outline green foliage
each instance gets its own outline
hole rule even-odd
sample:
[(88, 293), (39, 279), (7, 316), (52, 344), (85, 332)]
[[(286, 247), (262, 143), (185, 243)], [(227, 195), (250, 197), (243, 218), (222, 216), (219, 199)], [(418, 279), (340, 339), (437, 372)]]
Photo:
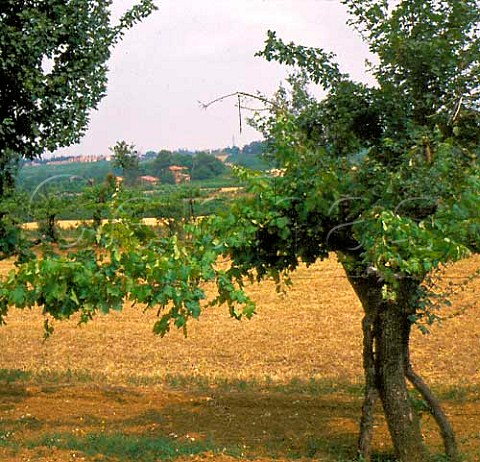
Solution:
[[(249, 222), (240, 229), (233, 229), (238, 217), (232, 218), (229, 234), (231, 240), (230, 253), (242, 267), (265, 268), (265, 264), (281, 270), (294, 267), (298, 258), (310, 261), (332, 250), (357, 255), (365, 270), (371, 265), (392, 288), (404, 276), (422, 281), (428, 272), (444, 263), (457, 260), (478, 249), (480, 241), (479, 224), (480, 197), (476, 139), (458, 128), (464, 117), (477, 121), (477, 68), (480, 55), (472, 32), (479, 21), (480, 13), (475, 2), (451, 2), (447, 5), (430, 2), (401, 2), (389, 10), (386, 2), (345, 2), (353, 16), (352, 23), (360, 30), (380, 62), (371, 68), (378, 84), (371, 87), (353, 82), (333, 61), (333, 55), (320, 50), (285, 43), (269, 32), (265, 48), (260, 54), (268, 59), (299, 67), (303, 71), (290, 79), (290, 92), (283, 87), (276, 97), (270, 116), (261, 121), (261, 127), (275, 149), (276, 159), (283, 171), (281, 177), (262, 179), (263, 188), (232, 213)], [(315, 101), (306, 90), (308, 81), (320, 84), (328, 93), (322, 101)]]
[(98, 434), (91, 434), (81, 437), (70, 434), (61, 434), (45, 435), (39, 440), (28, 441), (27, 446), (33, 449), (40, 446), (44, 447), (80, 451), (88, 457), (100, 457), (109, 460), (114, 459), (120, 461), (136, 460), (142, 462), (155, 462), (161, 460), (175, 460), (175, 458), (193, 456), (213, 449), (211, 442), (197, 442), (193, 441), (183, 442), (161, 437), (132, 436), (119, 433), (100, 433)]
[[(117, 212), (109, 222), (96, 229), (96, 248), (63, 254), (51, 252), (40, 259), (33, 255), (0, 284), (0, 320), (4, 319), (10, 305), (21, 308), (41, 306), (46, 316), (46, 334), (51, 332), (50, 318), (65, 319), (78, 312), (83, 323), (97, 313), (121, 308), (126, 299), (158, 310), (155, 332), (164, 336), (173, 326), (186, 332), (188, 321), (199, 317), (203, 308), (212, 304), (227, 304), (233, 318), (252, 317), (256, 307), (244, 292), (245, 281), (273, 277), (279, 290), (289, 281), (288, 274), (302, 261), (309, 264), (336, 251), (351, 281), (362, 277), (375, 292), (362, 298), (366, 313), (374, 313), (375, 361), (375, 381), (384, 405), (395, 448), (404, 461), (421, 460), (421, 434), (404, 417), (414, 410), (406, 397), (405, 366), (408, 362), (408, 326), (419, 317), (434, 319), (427, 304), (420, 304), (429, 292), (424, 283), (431, 272), (480, 249), (480, 172), (478, 162), (478, 135), (480, 94), (478, 87), (480, 9), (476, 1), (462, 0), (447, 2), (408, 0), (391, 4), (383, 0), (343, 1), (353, 15), (352, 21), (377, 57), (377, 63), (370, 68), (376, 82), (372, 86), (352, 81), (325, 51), (284, 43), (270, 31), (262, 55), (268, 59), (299, 67), (301, 71), (289, 79), (290, 88), (281, 88), (270, 106), (270, 114), (254, 122), (264, 133), (277, 170), (266, 175), (239, 170), (240, 180), (250, 184), (244, 197), (229, 210), (204, 220), (186, 220), (181, 233), (154, 233), (128, 212), (128, 204), (119, 191), (112, 194), (111, 210)], [(310, 83), (322, 85), (325, 97), (317, 101), (307, 92)], [(165, 152), (155, 160), (159, 169), (165, 169), (174, 158)], [(197, 156), (208, 165), (206, 157), (199, 154), (186, 164), (192, 175), (198, 174)], [(216, 284), (216, 293), (208, 300), (204, 283)], [(394, 371), (395, 384), (385, 376), (390, 367)], [(405, 453), (400, 445), (409, 443)], [(393, 331), (400, 336), (384, 335)]]
[[(149, 15), (156, 8), (151, 0), (143, 0), (125, 13), (117, 25), (110, 25), (110, 1), (91, 1), (79, 0), (39, 2), (18, 2), (14, 0), (4, 0), (2, 4), (2, 13), (0, 17), (1, 68), (0, 77), (3, 87), (0, 103), (2, 115), (0, 126), (0, 154), (3, 167), (22, 158), (33, 158), (39, 156), (47, 149), (51, 151), (78, 141), (85, 131), (89, 118), (89, 111), (95, 108), (105, 94), (107, 79), (107, 63), (111, 49), (132, 25)], [(2, 174), (7, 170), (1, 168)]]
[(25, 197), (19, 194), (17, 195), (11, 195), (0, 202), (0, 259), (3, 259), (13, 255), (19, 251), (23, 246), (23, 238), (21, 230), (19, 227), (22, 210), (21, 204), (25, 204)]
[(110, 173), (105, 178), (103, 183), (91, 186), (84, 190), (83, 195), (86, 201), (86, 205), (85, 208), (91, 211), (91, 218), (95, 229), (98, 229), (101, 225), (103, 219), (107, 218), (110, 203), (117, 188), (115, 176)]
[[(127, 216), (117, 215), (116, 219), (108, 221), (97, 230), (95, 248), (76, 249), (66, 254), (55, 252), (53, 248), (41, 257), (31, 254), (28, 260), (9, 274), (0, 287), (0, 322), (4, 318), (10, 305), (22, 308), (41, 306), (46, 317), (45, 330), (47, 336), (53, 331), (50, 319), (63, 320), (79, 312), (81, 322), (86, 322), (99, 312), (108, 313), (111, 309), (120, 310), (126, 300), (156, 309), (159, 317), (153, 331), (163, 336), (172, 326), (186, 330), (188, 318), (198, 318), (205, 304), (228, 302), (232, 313), (237, 317), (253, 315), (253, 304), (241, 290), (243, 283), (238, 273), (227, 271), (219, 271), (216, 267), (219, 250), (218, 243), (200, 223), (186, 226), (183, 240), (179, 240), (176, 234), (156, 234), (138, 221)], [(204, 282), (214, 282), (218, 286), (220, 297), (207, 303)], [(118, 210), (120, 198), (114, 193), (112, 208)]]
[(298, 65), (300, 68), (305, 69), (311, 81), (322, 85), (324, 89), (332, 88), (331, 86), (340, 81), (345, 77), (340, 71), (338, 65), (334, 62), (335, 54), (326, 52), (319, 48), (310, 48), (296, 45), (292, 42), (286, 45), (282, 40), (278, 39), (274, 31), (268, 31), (264, 50), (258, 53), (257, 56), (262, 56), (269, 61), (277, 61), (283, 64), (290, 65)]
[(190, 174), (192, 181), (200, 181), (218, 177), (226, 172), (226, 165), (213, 155), (205, 152), (185, 153), (178, 151), (174, 152), (166, 150), (161, 150), (152, 162), (144, 164), (143, 168), (145, 172), (158, 177), (163, 184), (175, 184), (175, 179), (173, 173), (168, 169), (173, 166), (185, 167), (188, 174)]
[(266, 170), (272, 167), (267, 158), (268, 145), (264, 142), (255, 141), (246, 145), (241, 149), (227, 149), (224, 151), (229, 153), (227, 160), (228, 163), (247, 168), (255, 170)]
[(192, 159), (191, 174), (191, 180), (204, 180), (218, 176), (226, 172), (226, 168), (224, 163), (211, 154), (200, 152), (195, 155)]
[(97, 162), (89, 162), (83, 163), (77, 162), (73, 162), (66, 164), (42, 164), (33, 166), (29, 165), (23, 166), (19, 172), (17, 179), (17, 189), (31, 193), (35, 191), (41, 184), (48, 185), (50, 191), (57, 190), (62, 192), (77, 193), (81, 192), (91, 183), (97, 184), (103, 182), (107, 175), (115, 171), (111, 163), (107, 161), (102, 160)]
[(131, 185), (135, 183), (139, 175), (139, 157), (134, 145), (130, 145), (123, 141), (119, 141), (110, 149), (113, 154), (112, 157), (112, 163), (113, 167), (119, 167), (122, 171), (123, 178), (126, 184)]
[[(280, 283), (280, 275), (294, 269), (300, 260), (310, 263), (334, 250), (342, 256), (345, 266), (364, 274), (371, 269), (383, 281), (385, 298), (392, 299), (404, 278), (421, 283), (429, 272), (479, 249), (480, 185), (476, 147), (461, 121), (476, 125), (476, 94), (470, 78), (479, 57), (471, 34), (480, 11), (472, 2), (430, 3), (431, 11), (417, 2), (402, 2), (387, 12), (382, 1), (356, 3), (344, 1), (354, 15), (353, 22), (377, 54), (380, 62), (371, 68), (378, 84), (371, 86), (355, 83), (334, 62), (331, 53), (285, 43), (270, 32), (262, 56), (303, 69), (289, 80), (290, 89), (281, 88), (268, 116), (258, 122), (267, 137), (269, 149), (280, 169), (278, 176), (241, 173), (241, 179), (251, 182), (245, 197), (223, 215), (202, 221), (202, 226), (187, 226), (178, 239), (175, 232), (154, 236), (138, 221), (149, 201), (126, 196), (120, 191), (111, 195), (114, 221), (97, 229), (98, 249), (64, 256), (50, 254), (43, 260), (33, 259), (5, 282), (2, 297), (4, 311), (8, 305), (27, 306), (40, 305), (54, 317), (62, 318), (81, 311), (85, 320), (98, 309), (107, 311), (109, 306), (119, 308), (126, 297), (149, 306), (161, 306), (160, 318), (154, 329), (163, 335), (172, 324), (183, 329), (190, 317), (197, 318), (205, 295), (200, 282), (216, 280), (218, 292), (214, 302), (229, 304), (232, 316), (253, 315), (254, 307), (242, 291), (244, 275), (252, 279), (272, 276)], [(193, 176), (208, 170), (221, 173), (212, 157), (203, 153), (193, 155), (161, 151), (152, 163), (159, 173), (175, 163), (188, 167)], [(132, 157), (132, 147), (123, 142), (114, 148), (120, 166)], [(319, 83), (328, 93), (318, 102), (307, 91), (308, 82)], [(219, 256), (231, 257), (232, 267), (219, 271), (214, 265)], [(400, 53), (405, 47), (420, 47), (419, 55)], [(167, 203), (153, 202), (163, 217)], [(86, 286), (89, 279), (100, 289), (94, 294)], [(452, 107), (453, 87), (458, 94)], [(456, 42), (448, 48), (446, 39)]]
[[(150, 14), (156, 8), (151, 0), (142, 0), (123, 15), (117, 25), (110, 25), (110, 1), (86, 0), (52, 0), (45, 2), (6, 0), (2, 2), (0, 18), (0, 80), (2, 84), (0, 99), (0, 201), (8, 200), (7, 196), (12, 193), (19, 167), (23, 160), (39, 157), (46, 150), (52, 151), (79, 141), (88, 124), (90, 111), (96, 107), (105, 94), (107, 79), (107, 63), (112, 48), (121, 38), (127, 29)], [(1, 204), (0, 245), (2, 255), (19, 251), (20, 233), (14, 224), (16, 218), (5, 213), (8, 204)], [(53, 221), (49, 219), (48, 232), (53, 239)]]
[[(278, 281), (302, 261), (310, 263), (335, 251), (363, 305), (372, 340), (365, 333), (364, 360), (368, 391), (376, 390), (381, 399), (397, 456), (402, 461), (425, 460), (420, 430), (401, 416), (415, 413), (415, 407), (407, 398), (410, 324), (421, 319), (427, 325), (439, 317), (427, 301), (430, 294), (428, 277), (431, 272), (480, 250), (480, 203), (478, 154), (480, 34), (480, 7), (478, 2), (458, 0), (448, 2), (426, 1), (342, 0), (352, 15), (351, 24), (357, 28), (375, 56), (375, 63), (369, 66), (376, 83), (369, 85), (355, 82), (334, 63), (334, 56), (321, 49), (287, 44), (269, 32), (261, 57), (296, 67), (297, 71), (289, 80), (289, 89), (281, 87), (269, 105), (270, 113), (267, 117), (257, 116), (254, 122), (263, 132), (279, 169), (276, 175), (250, 178), (252, 186), (246, 198), (214, 223), (225, 245), (224, 254), (233, 259), (230, 271), (252, 277), (273, 276)], [(438, 420), (447, 453), (455, 460), (457, 450), (450, 424)], [(320, 100), (314, 99), (308, 92), (309, 84), (320, 84), (326, 95)]]

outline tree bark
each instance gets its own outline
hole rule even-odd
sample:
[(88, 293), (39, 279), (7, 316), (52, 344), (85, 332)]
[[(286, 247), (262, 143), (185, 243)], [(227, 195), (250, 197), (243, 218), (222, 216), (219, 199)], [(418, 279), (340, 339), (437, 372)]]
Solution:
[(373, 435), (374, 416), (375, 406), (378, 399), (378, 391), (376, 385), (376, 375), (374, 349), (374, 323), (375, 317), (369, 315), (365, 315), (362, 324), (364, 338), (363, 343), (363, 364), (365, 376), (365, 388), (364, 401), (362, 407), (362, 415), (360, 423), (360, 432), (358, 442), (358, 453), (366, 462), (370, 462), (371, 458), (371, 443)]
[(381, 291), (376, 288), (376, 279), (369, 277), (364, 273), (359, 274), (355, 272), (347, 271), (347, 276), (358, 297), (362, 303), (365, 314), (362, 321), (363, 341), (363, 363), (365, 382), (365, 388), (360, 425), (358, 443), (358, 454), (367, 462), (371, 461), (371, 445), (373, 434), (374, 416), (375, 406), (379, 396), (377, 385), (377, 375), (375, 358), (376, 342), (376, 332), (378, 329), (378, 307), (382, 300)]
[(420, 281), (405, 278), (399, 281), (396, 300), (385, 300), (382, 295), (383, 282), (374, 271), (368, 271), (354, 255), (350, 255), (350, 264), (344, 264), (347, 277), (361, 302), (365, 313), (362, 323), (363, 335), (363, 363), (365, 378), (365, 391), (358, 444), (358, 451), (365, 461), (371, 461), (371, 445), (373, 430), (375, 402), (380, 398), (397, 457), (402, 462), (423, 462), (427, 457), (421, 434), (419, 419), (410, 402), (407, 385), (407, 380), (416, 388), (428, 405), (441, 433), (445, 448), (445, 452), (452, 462), (458, 461), (458, 450), (453, 429), (439, 402), (419, 375), (415, 373), (410, 362), (410, 341), (411, 323), (410, 316), (416, 313), (418, 302), (418, 288)]
[[(377, 386), (382, 403), (389, 430), (397, 456), (401, 462), (422, 462), (426, 460), (426, 453), (421, 434), (418, 416), (411, 404), (409, 397), (405, 374), (405, 346), (409, 343), (410, 323), (407, 311), (403, 305), (403, 299), (383, 304), (380, 314), (380, 326), (378, 338), (378, 351), (376, 356)], [(400, 294), (398, 298), (403, 298)]]
[(426, 452), (422, 439), (418, 417), (410, 402), (406, 381), (405, 354), (408, 350), (410, 330), (409, 315), (416, 309), (415, 299), (411, 295), (416, 293), (417, 282), (408, 280), (402, 281), (398, 299), (394, 301), (383, 300), (382, 291), (383, 282), (373, 273), (368, 273), (361, 265), (354, 270), (345, 265), (348, 278), (363, 305), (365, 316), (363, 323), (364, 342), (363, 349), (363, 361), (366, 388), (362, 410), (358, 451), (365, 460), (371, 460), (371, 443), (373, 428), (375, 401), (379, 395), (397, 457), (402, 462), (423, 462), (426, 458)]

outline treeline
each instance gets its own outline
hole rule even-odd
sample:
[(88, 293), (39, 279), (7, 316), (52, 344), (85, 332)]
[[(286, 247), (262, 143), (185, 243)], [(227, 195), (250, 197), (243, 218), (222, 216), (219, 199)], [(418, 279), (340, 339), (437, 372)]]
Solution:
[(263, 141), (255, 141), (246, 145), (242, 148), (236, 147), (228, 147), (207, 152), (199, 151), (178, 150), (174, 151), (162, 150), (157, 153), (150, 151), (145, 154), (145, 161), (140, 164), (142, 171), (146, 174), (158, 177), (164, 183), (169, 184), (173, 184), (172, 172), (168, 169), (173, 166), (185, 167), (190, 175), (192, 181), (205, 180), (211, 179), (227, 173), (229, 167), (236, 165), (256, 170), (266, 170), (273, 167), (268, 155), (268, 144)]
[(141, 164), (141, 169), (144, 174), (153, 176), (159, 178), (160, 182), (164, 184), (175, 184), (175, 177), (171, 167), (184, 167), (186, 172), (189, 176), (191, 181), (205, 180), (217, 177), (227, 172), (227, 166), (218, 158), (215, 155), (204, 152), (199, 152), (192, 155), (184, 153), (165, 150), (161, 150), (153, 160), (147, 160)]
[(268, 144), (263, 141), (255, 141), (246, 145), (242, 148), (236, 147), (229, 147), (224, 149), (223, 152), (229, 156), (225, 159), (227, 164), (236, 165), (255, 170), (266, 170), (272, 168), (271, 160), (269, 160), (268, 151)]
[[(232, 147), (209, 152), (173, 151), (162, 150), (158, 152), (150, 151), (143, 155), (137, 153), (134, 147), (120, 141), (112, 151), (112, 159), (93, 162), (72, 162), (66, 157), (67, 163), (41, 163), (34, 166), (25, 165), (18, 171), (16, 195), (4, 203), (2, 213), (8, 213), (12, 221), (11, 226), (12, 246), (20, 239), (21, 233), (16, 231), (19, 223), (35, 221), (40, 225), (36, 231), (30, 231), (31, 238), (35, 241), (62, 242), (71, 232), (61, 231), (57, 224), (59, 220), (87, 220), (95, 229), (104, 218), (124, 215), (138, 219), (145, 217), (174, 220), (209, 215), (225, 209), (233, 198), (227, 193), (220, 192), (222, 187), (241, 187), (241, 181), (230, 172), (233, 164), (242, 165), (249, 168), (265, 169), (269, 166), (263, 159), (265, 152), (265, 144), (261, 142), (250, 143), (242, 148)], [(158, 179), (158, 183), (153, 184), (141, 179), (147, 175)], [(177, 172), (188, 176), (188, 180), (178, 182)], [(119, 177), (123, 178), (122, 187), (118, 189)]]
[[(133, 175), (138, 179), (146, 175), (158, 178), (160, 184), (175, 184), (174, 174), (170, 168), (175, 166), (184, 167), (191, 181), (205, 181), (221, 183), (231, 178), (230, 169), (232, 165), (239, 165), (250, 169), (263, 170), (271, 168), (265, 156), (266, 150), (266, 142), (255, 141), (241, 148), (235, 147), (229, 147), (208, 152), (181, 150), (170, 151), (166, 150), (150, 151), (138, 156), (138, 165)], [(17, 177), (17, 186), (23, 191), (33, 191), (46, 181), (51, 188), (75, 192), (82, 191), (88, 184), (100, 184), (109, 173), (119, 177), (124, 173), (120, 167), (115, 166), (114, 162), (103, 160), (89, 163), (73, 162), (62, 164), (50, 163), (46, 160), (39, 165), (34, 166), (27, 164), (22, 167)], [(54, 160), (70, 160), (66, 156)]]

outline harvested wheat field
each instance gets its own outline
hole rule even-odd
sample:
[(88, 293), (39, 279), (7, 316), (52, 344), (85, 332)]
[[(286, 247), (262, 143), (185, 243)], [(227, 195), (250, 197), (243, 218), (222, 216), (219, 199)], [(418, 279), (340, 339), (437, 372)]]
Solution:
[[(349, 461), (354, 459), (357, 429), (362, 398), (361, 337), (361, 308), (335, 258), (307, 268), (302, 267), (293, 277), (294, 285), (285, 295), (277, 294), (272, 283), (251, 286), (250, 293), (258, 304), (258, 314), (250, 321), (235, 321), (228, 316), (226, 309), (209, 309), (190, 325), (187, 339), (177, 330), (160, 339), (150, 332), (156, 314), (129, 305), (124, 312), (97, 318), (86, 326), (77, 327), (75, 320), (56, 324), (54, 336), (43, 342), (43, 321), (38, 312), (12, 311), (0, 333), (1, 358), (0, 363), (0, 459), (7, 461), (139, 461), (150, 462), (163, 460), (229, 462), (244, 459), (260, 462), (275, 460)], [(457, 431), (460, 447), (467, 461), (480, 461), (480, 333), (479, 304), (475, 296), (480, 284), (474, 282), (452, 298), (453, 304), (443, 324), (434, 326), (430, 335), (413, 334), (413, 358), (416, 368), (441, 397)], [(387, 461), (391, 446), (379, 409), (374, 445), (379, 460)], [(422, 426), (427, 444), (434, 452), (441, 450), (439, 437), (430, 417), (422, 415)], [(448, 269), (444, 280), (458, 282), (461, 276), (480, 266), (478, 257)]]

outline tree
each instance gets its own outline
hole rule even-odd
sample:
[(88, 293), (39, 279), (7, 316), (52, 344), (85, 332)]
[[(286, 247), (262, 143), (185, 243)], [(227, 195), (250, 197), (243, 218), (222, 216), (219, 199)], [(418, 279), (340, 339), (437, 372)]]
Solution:
[(156, 156), (151, 165), (153, 175), (159, 178), (162, 184), (175, 184), (175, 179), (172, 172), (169, 169), (170, 166), (175, 165), (175, 155), (171, 151), (165, 150), (161, 150)]
[(100, 229), (103, 219), (107, 217), (108, 213), (109, 202), (113, 199), (111, 198), (118, 188), (115, 177), (112, 172), (106, 175), (104, 182), (97, 184), (93, 184), (84, 190), (83, 195), (86, 203), (85, 208), (91, 212), (91, 216), (93, 228), (96, 230)]
[[(51, 254), (42, 259), (34, 256), (0, 284), (0, 322), (11, 307), (40, 306), (49, 319), (63, 319), (77, 312), (85, 322), (101, 310), (120, 309), (126, 298), (159, 309), (154, 331), (164, 336), (173, 326), (186, 330), (189, 318), (198, 318), (204, 305), (227, 303), (232, 317), (252, 317), (256, 308), (242, 290), (244, 281), (273, 277), (279, 283), (302, 262), (311, 263), (335, 252), (363, 305), (364, 361), (366, 389), (360, 427), (359, 452), (367, 461), (371, 455), (370, 445), (375, 400), (381, 401), (398, 459), (402, 462), (424, 462), (428, 456), (421, 437), (418, 418), (408, 395), (407, 380), (415, 387), (432, 410), (451, 460), (459, 459), (454, 432), (439, 403), (410, 363), (409, 335), (413, 324), (426, 328), (436, 317), (430, 293), (434, 272), (447, 264), (480, 250), (480, 169), (478, 163), (479, 38), (480, 8), (471, 0), (434, 1), (404, 0), (391, 5), (386, 0), (343, 1), (352, 16), (351, 24), (360, 32), (378, 61), (370, 68), (377, 82), (371, 86), (352, 81), (323, 49), (286, 44), (270, 31), (262, 57), (300, 67), (300, 76), (290, 78), (291, 90), (281, 89), (270, 106), (270, 115), (257, 121), (272, 148), (281, 176), (249, 175), (250, 192), (222, 215), (186, 225), (183, 241), (175, 235), (148, 237), (127, 219), (113, 220), (97, 235), (98, 248), (65, 255)], [(322, 85), (326, 96), (318, 102), (305, 91), (306, 81)], [(202, 283), (215, 281), (218, 293), (209, 300)], [(230, 267), (218, 268), (218, 256), (229, 257)]]
[(20, 228), (20, 224), (25, 221), (26, 216), (28, 216), (28, 198), (24, 193), (20, 193), (10, 195), (0, 202), (0, 258), (2, 260), (18, 253), (19, 249), (25, 248), (24, 238)]
[(139, 157), (134, 145), (130, 145), (123, 141), (118, 141), (114, 147), (110, 148), (113, 154), (112, 161), (114, 167), (118, 167), (122, 169), (122, 174), (127, 185), (128, 184), (133, 184), (137, 179), (139, 172)]
[[(378, 61), (369, 67), (377, 82), (370, 86), (352, 81), (334, 61), (334, 56), (321, 49), (286, 44), (270, 31), (264, 48), (259, 54), (267, 59), (298, 67), (301, 75), (290, 78), (291, 92), (281, 89), (271, 107), (271, 117), (260, 120), (260, 125), (275, 151), (275, 156), (284, 173), (282, 177), (257, 179), (252, 191), (257, 193), (236, 209), (227, 247), (235, 268), (245, 274), (256, 269), (258, 277), (282, 271), (292, 271), (301, 260), (310, 263), (335, 251), (364, 309), (364, 361), (366, 388), (359, 444), (360, 454), (369, 461), (374, 402), (380, 397), (397, 456), (403, 462), (427, 460), (418, 420), (409, 397), (407, 380), (419, 391), (439, 425), (447, 455), (454, 461), (458, 456), (453, 429), (439, 403), (411, 365), (409, 350), (410, 329), (414, 323), (431, 322), (434, 315), (428, 297), (431, 272), (480, 249), (480, 172), (478, 163), (479, 41), (480, 8), (475, 1), (403, 1), (393, 4), (382, 0), (355, 1), (344, 0), (352, 18), (350, 23), (359, 31)], [(318, 102), (305, 91), (305, 81), (319, 84), (327, 94)]]
[(228, 164), (233, 164), (250, 169), (259, 170), (267, 170), (272, 168), (274, 164), (271, 164), (266, 156), (268, 151), (268, 145), (263, 141), (255, 141), (245, 145), (242, 149), (228, 155), (227, 160)]
[(179, 166), (188, 168), (192, 180), (203, 180), (212, 178), (223, 174), (226, 170), (224, 163), (213, 155), (205, 152), (196, 152), (188, 153), (180, 151), (173, 152), (165, 150), (161, 150), (153, 162), (151, 166), (152, 171), (155, 176), (159, 177), (162, 183), (171, 184), (175, 183), (173, 175), (169, 167), (174, 166)]
[(226, 171), (226, 168), (223, 162), (215, 157), (216, 156), (203, 152), (199, 152), (194, 155), (192, 159), (191, 174), (192, 180), (203, 180), (213, 178), (220, 175)]
[(95, 109), (105, 94), (107, 82), (107, 63), (112, 47), (119, 42), (126, 30), (150, 14), (155, 8), (152, 0), (142, 0), (123, 15), (117, 25), (110, 25), (110, 12), (111, 0), (50, 0), (42, 2), (32, 1), (2, 0), (0, 14), (0, 79), (2, 86), (0, 93), (0, 198), (4, 195), (8, 187), (12, 185), (12, 171), (21, 158), (32, 159), (41, 155), (46, 150), (52, 151), (79, 141), (88, 124), (90, 110)]

